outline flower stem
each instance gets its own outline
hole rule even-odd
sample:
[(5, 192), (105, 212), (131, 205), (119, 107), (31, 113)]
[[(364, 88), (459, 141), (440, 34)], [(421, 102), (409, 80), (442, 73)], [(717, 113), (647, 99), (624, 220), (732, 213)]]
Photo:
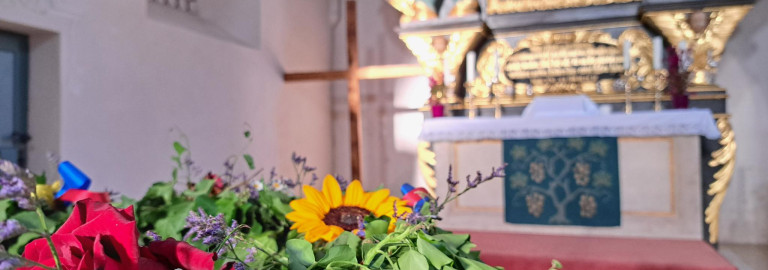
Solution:
[(37, 206), (36, 211), (37, 214), (39, 218), (44, 232), (43, 235), (45, 238), (48, 244), (53, 256), (56, 268), (56, 269), (61, 270), (63, 269), (58, 255), (53, 242), (48, 232), (47, 224), (46, 224), (45, 220), (45, 216), (40, 206)]
[(390, 243), (401, 241), (423, 227), (419, 225), (414, 226), (410, 226), (403, 232), (398, 235), (392, 234), (387, 235), (387, 237), (378, 243), (370, 250), (365, 254), (364, 261), (363, 265), (370, 265), (374, 258), (377, 252), (381, 250), (384, 246)]

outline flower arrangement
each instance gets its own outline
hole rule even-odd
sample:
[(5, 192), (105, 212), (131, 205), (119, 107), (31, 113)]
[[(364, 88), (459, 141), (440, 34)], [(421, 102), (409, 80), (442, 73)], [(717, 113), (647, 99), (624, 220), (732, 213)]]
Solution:
[[(326, 269), (497, 269), (481, 262), (469, 235), (454, 234), (437, 227), (441, 211), (448, 203), (482, 183), (502, 176), (503, 168), (494, 168), (487, 176), (479, 172), (473, 177), (468, 175), (465, 187), (459, 191), (459, 182), (449, 174), (446, 184), (450, 187), (443, 199), (432, 195), (425, 189), (403, 184), (401, 198), (384, 188), (366, 192), (358, 180), (348, 182), (343, 177), (327, 175), (319, 189), (313, 186), (319, 179), (305, 157), (294, 154), (292, 158), (296, 175), (293, 179), (279, 176), (272, 170), (268, 176), (261, 176), (262, 169), (256, 169), (251, 155), (243, 154), (231, 157), (225, 162), (223, 173), (204, 173), (192, 162), (188, 143), (175, 142), (173, 160), (176, 164), (169, 181), (154, 183), (140, 200), (132, 200), (124, 196), (118, 201), (102, 200), (105, 195), (71, 187), (78, 198), (65, 207), (61, 200), (44, 196), (61, 192), (61, 184), (46, 185), (43, 176), (36, 176), (7, 162), (0, 163), (0, 269)], [(244, 161), (248, 170), (235, 174), (235, 164)], [(183, 178), (187, 181), (185, 191), (176, 191), (176, 185)], [(250, 140), (249, 131), (244, 136)]]

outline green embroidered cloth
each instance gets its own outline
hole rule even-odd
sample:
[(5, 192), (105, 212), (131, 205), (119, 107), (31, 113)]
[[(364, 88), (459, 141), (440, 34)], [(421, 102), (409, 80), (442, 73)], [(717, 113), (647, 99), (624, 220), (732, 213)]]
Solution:
[(597, 226), (620, 226), (620, 201), (617, 139), (601, 137), (504, 140), (504, 159), (507, 164), (505, 184), (505, 220), (510, 223), (529, 224)]

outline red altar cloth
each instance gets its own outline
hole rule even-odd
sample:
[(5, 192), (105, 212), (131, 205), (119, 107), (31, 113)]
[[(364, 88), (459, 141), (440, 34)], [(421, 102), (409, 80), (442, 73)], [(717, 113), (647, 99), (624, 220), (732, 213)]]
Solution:
[(508, 270), (545, 270), (550, 268), (552, 259), (558, 259), (567, 270), (587, 269), (592, 270), (640, 270), (737, 270), (729, 262), (704, 241), (595, 237), (540, 235), (509, 233), (477, 232), (459, 232), (470, 233), (472, 242), (478, 245), (482, 260), (491, 266), (501, 266)]

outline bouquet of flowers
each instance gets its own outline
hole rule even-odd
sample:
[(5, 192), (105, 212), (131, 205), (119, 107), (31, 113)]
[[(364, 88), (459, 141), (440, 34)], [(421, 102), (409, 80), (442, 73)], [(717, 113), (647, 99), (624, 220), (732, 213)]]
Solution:
[[(79, 189), (70, 206), (57, 209), (46, 194), (56, 193), (57, 184), (45, 185), (43, 177), (36, 176), (7, 162), (0, 164), (0, 269), (344, 269), (497, 269), (481, 262), (469, 235), (454, 234), (437, 227), (441, 211), (448, 203), (482, 183), (502, 176), (503, 168), (492, 168), (491, 173), (468, 176), (465, 187), (459, 191), (459, 182), (449, 174), (447, 181), (448, 193), (442, 198), (432, 195), (428, 190), (403, 184), (401, 197), (387, 189), (365, 191), (359, 181), (346, 181), (342, 176), (324, 176), (320, 189), (313, 186), (319, 180), (305, 158), (294, 154), (292, 158), (296, 174), (294, 178), (280, 177), (272, 170), (269, 176), (261, 176), (261, 170), (257, 170), (250, 155), (242, 154), (228, 159), (221, 174), (206, 173), (196, 182), (192, 180), (200, 171), (191, 160), (188, 143), (174, 142), (175, 154), (172, 158), (176, 165), (170, 181), (154, 183), (140, 201), (123, 197), (118, 203)], [(241, 173), (233, 172), (237, 161), (244, 161), (248, 169)], [(174, 186), (185, 177), (187, 181), (186, 189), (180, 192)], [(290, 194), (300, 188), (302, 197)]]

